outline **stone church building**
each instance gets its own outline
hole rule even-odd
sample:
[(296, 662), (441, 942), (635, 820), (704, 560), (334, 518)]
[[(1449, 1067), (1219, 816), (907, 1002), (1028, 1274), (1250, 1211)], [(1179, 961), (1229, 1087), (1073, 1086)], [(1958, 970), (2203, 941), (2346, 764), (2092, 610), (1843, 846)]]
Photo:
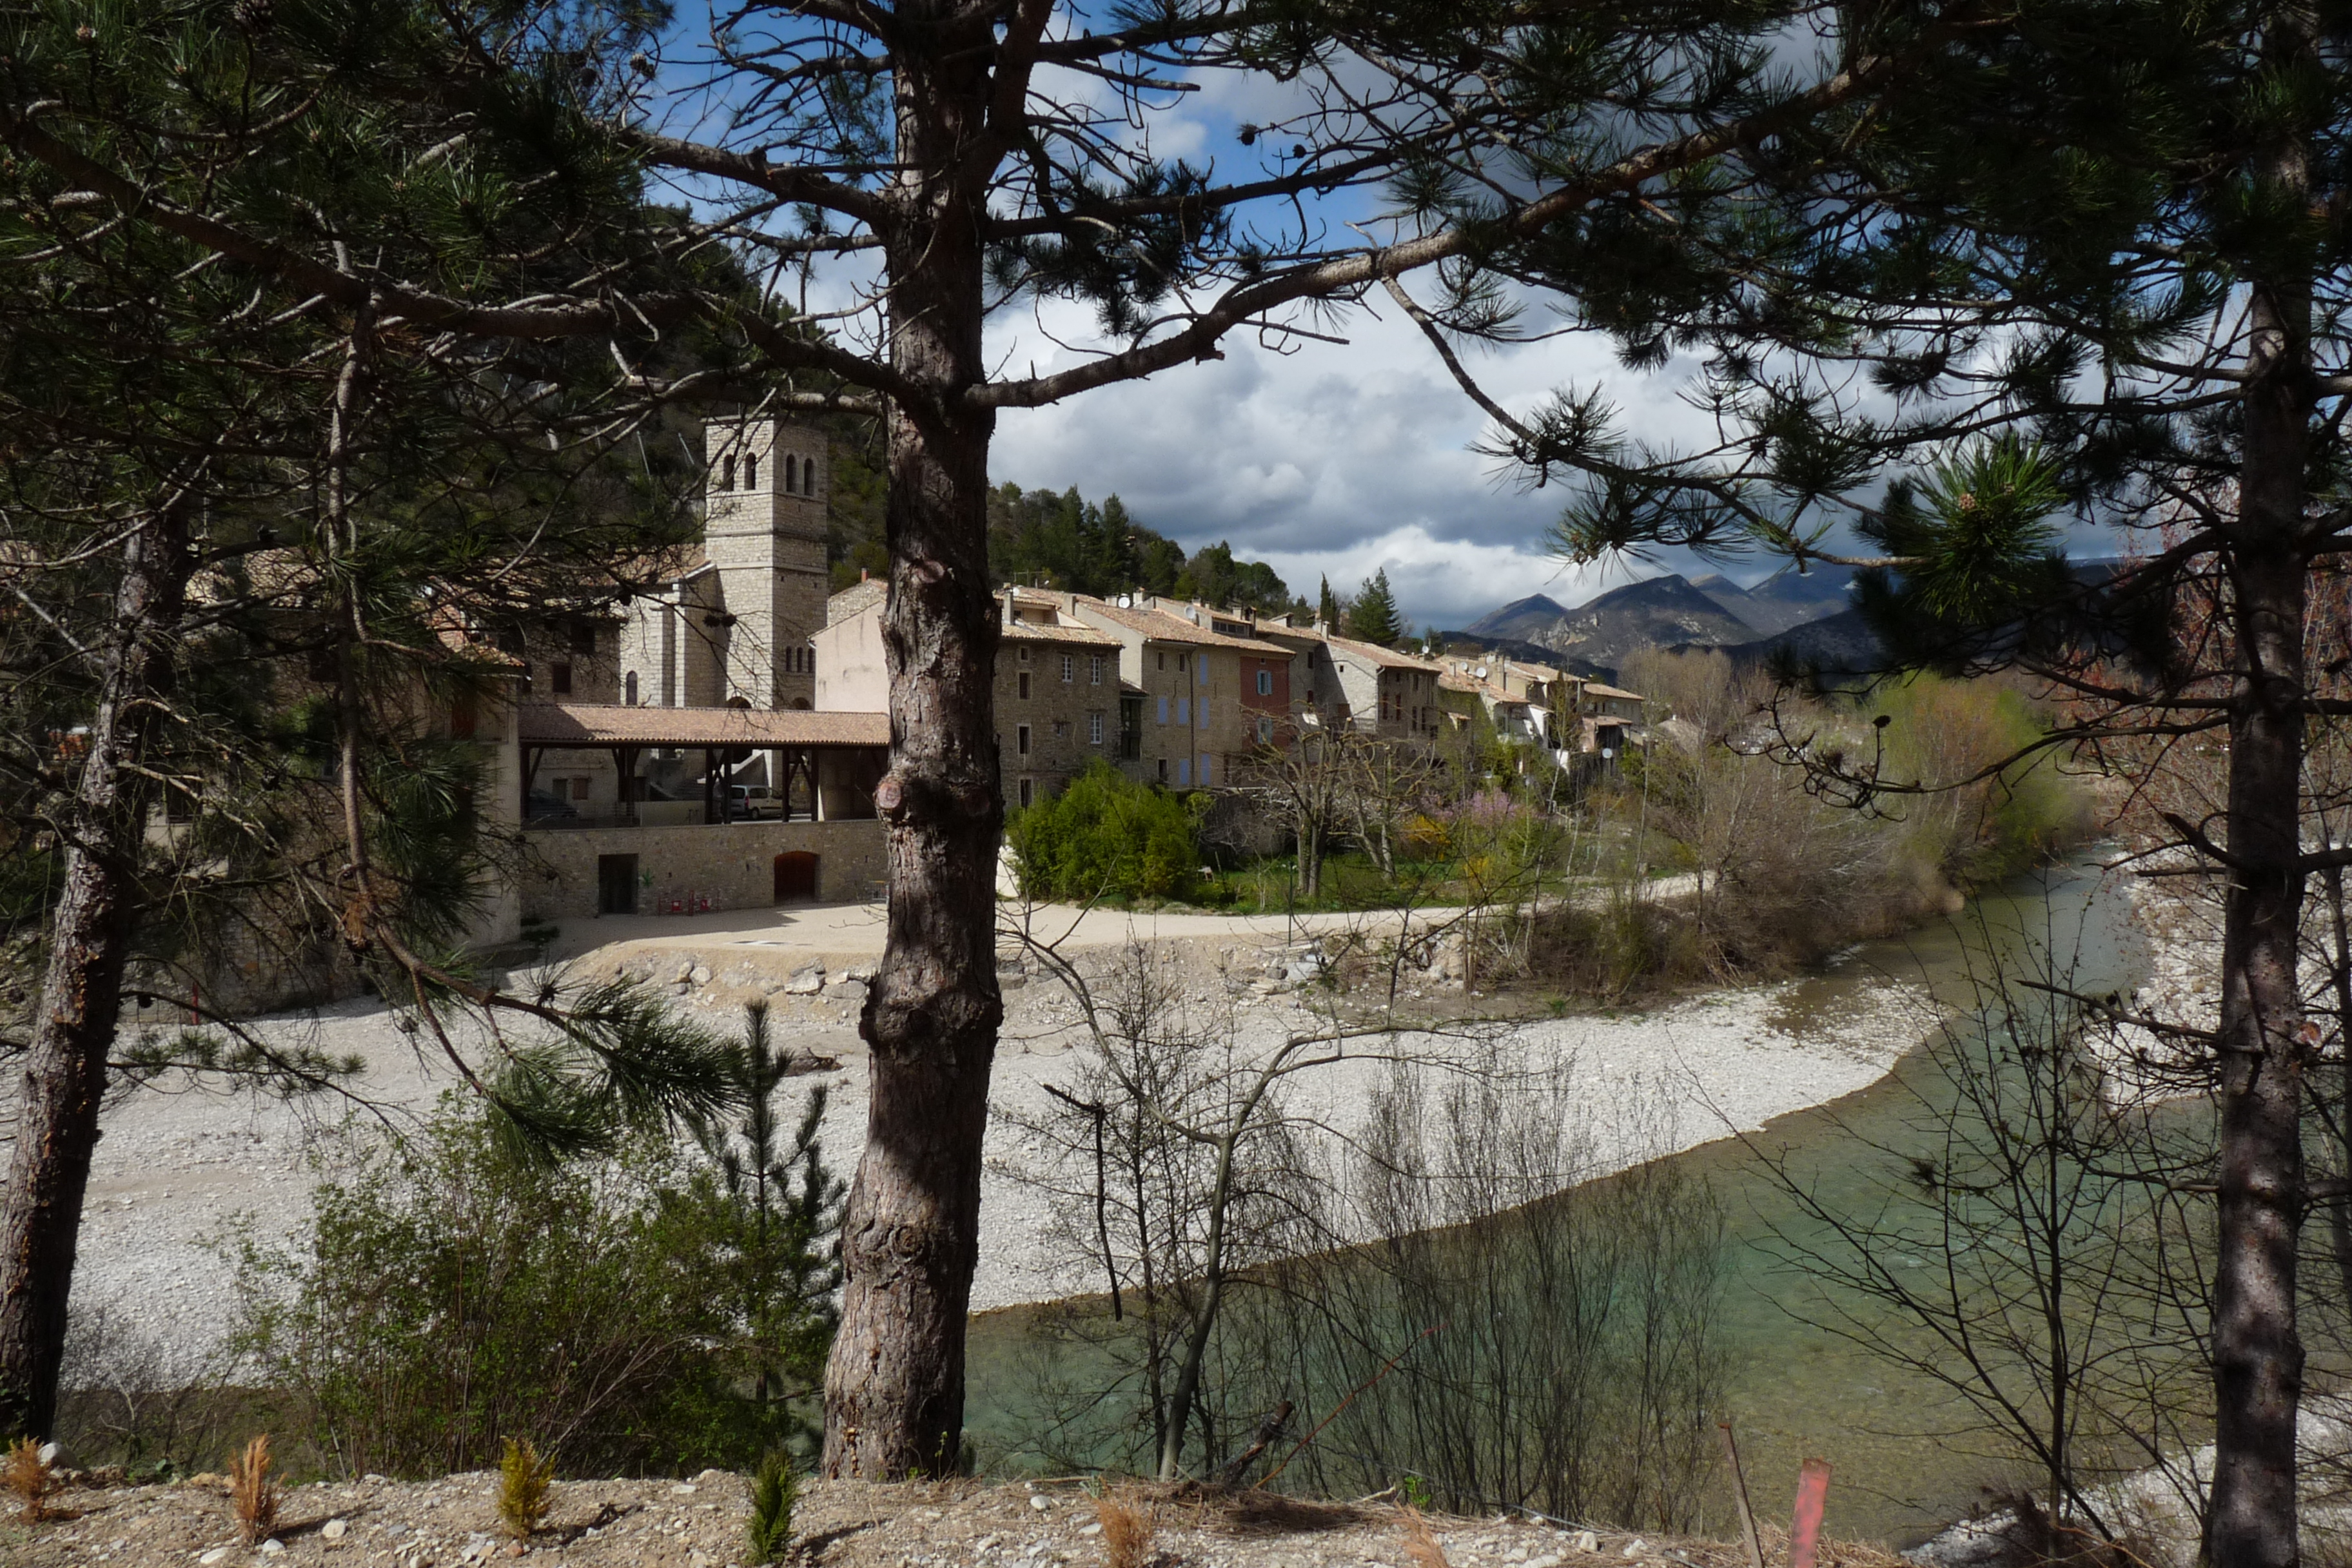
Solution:
[(677, 576), (629, 605), (619, 634), (620, 700), (624, 705), (670, 708), (746, 707), (758, 710), (810, 710), (815, 694), (814, 636), (825, 626), (829, 578), (825, 556), (826, 448), (823, 432), (794, 425), (749, 420), (711, 422), (707, 427), (708, 487), (703, 546), (680, 559)]

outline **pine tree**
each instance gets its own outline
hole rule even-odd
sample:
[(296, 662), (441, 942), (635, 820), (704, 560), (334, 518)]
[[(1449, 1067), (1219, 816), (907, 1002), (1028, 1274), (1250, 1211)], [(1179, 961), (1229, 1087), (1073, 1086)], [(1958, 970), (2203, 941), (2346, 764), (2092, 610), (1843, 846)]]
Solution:
[(1362, 584), (1347, 614), (1347, 635), (1359, 640), (1382, 647), (1395, 647), (1406, 635), (1383, 567)]
[(1326, 575), (1320, 579), (1317, 613), (1318, 622), (1327, 629), (1337, 631), (1341, 627), (1340, 607)]
[[(1901, 99), (1825, 122), (1741, 204), (1682, 227), (1688, 275), (1736, 262), (1752, 289), (1737, 312), (1628, 277), (1621, 335), (1636, 357), (1711, 340), (1708, 395), (1726, 433), (1717, 450), (1662, 454), (1620, 434), (1597, 395), (1565, 398), (1528, 420), (1486, 404), (1532, 472), (1588, 474), (1556, 537), (1574, 560), (1666, 546), (1860, 567), (1860, 601), (1898, 665), (1966, 672), (2022, 668), (2068, 704), (2056, 737), (2147, 787), (2179, 746), (2206, 746), (2224, 775), (2188, 814), (2172, 813), (2147, 853), (2219, 886), (2225, 917), (2218, 1029), (2158, 1028), (2212, 1088), (2216, 1136), (2210, 1171), (2170, 1173), (2179, 1191), (2212, 1190), (2210, 1278), (2178, 1287), (2211, 1293), (2215, 1454), (2203, 1559), (2220, 1568), (2290, 1568), (2298, 1559), (2296, 1418), (2304, 1376), (2297, 1258), (2305, 1215), (2341, 1185), (2305, 1171), (2307, 1143), (2352, 1171), (2343, 1082), (2352, 1059), (2334, 959), (2307, 995), (2306, 881), (2352, 864), (2333, 828), (2352, 800), (2334, 781), (2348, 659), (2320, 657), (2341, 627), (2324, 605), (2351, 555), (2340, 401), (2352, 359), (2351, 193), (2341, 152), (2352, 136), (2351, 29), (2339, 13), (2289, 4), (2054, 3), (2029, 6), (2030, 26), (1935, 49)], [(1865, 807), (1948, 782), (1881, 776), (1867, 759), (1790, 741), (1782, 754), (1823, 790)], [(2143, 535), (2126, 571), (2078, 572), (2063, 551), (2067, 514)], [(2042, 1447), (2053, 1511), (2084, 1503), (2062, 1433)], [(1419, 317), (1451, 372), (1469, 380), (1433, 315)], [(2116, 1015), (2116, 998), (2077, 998), (2093, 1020)], [(1855, 396), (1857, 360), (1870, 371), (1871, 405)]]
[(823, 1084), (813, 1088), (788, 1138), (777, 1098), (797, 1062), (793, 1052), (772, 1046), (766, 1002), (747, 1004), (743, 1032), (730, 1060), (738, 1104), (730, 1120), (698, 1116), (688, 1123), (716, 1177), (703, 1194), (726, 1249), (726, 1267), (751, 1369), (751, 1392), (770, 1428), (768, 1441), (781, 1441), (793, 1405), (817, 1391), (837, 1318), (831, 1297), (839, 1284), (838, 1230), (845, 1185), (824, 1163), (817, 1135), (829, 1098)]
[[(0, 22), (0, 133), (79, 166), (70, 184), (42, 155), (0, 160), (0, 354), (11, 603), (26, 613), (0, 615), (0, 819), (10, 823), (4, 946), (38, 973), (18, 1064), (25, 1083), (0, 1217), (0, 1432), (46, 1434), (53, 1421), (74, 1257), (101, 1101), (169, 1069), (289, 1092), (331, 1085), (352, 1065), (249, 1037), (189, 980), (252, 964), (289, 989), (360, 973), (403, 1004), (425, 1047), (454, 1055), (452, 1013), (505, 1019), (510, 1054), (458, 1063), (542, 1148), (595, 1142), (615, 1121), (723, 1102), (711, 1043), (630, 986), (502, 995), (474, 975), (464, 951), (486, 882), (511, 849), (474, 804), (495, 780), (484, 747), (457, 731), (457, 710), (507, 694), (501, 661), (466, 634), (590, 607), (689, 522), (680, 465), (608, 445), (637, 422), (619, 415), (589, 447), (569, 434), (596, 411), (610, 359), (582, 341), (447, 348), (383, 291), (395, 274), (415, 308), (462, 316), (488, 290), (505, 300), (593, 269), (623, 291), (721, 281), (667, 263), (628, 161), (496, 94), (462, 116), (428, 99), (361, 102), (371, 71), (412, 78), (415, 35), (397, 31), (350, 75), (301, 67), (303, 28), (258, 47), (205, 7), (180, 7), (99, 36), (77, 18), (19, 10)], [(380, 279), (330, 306), (316, 279), (215, 265), (217, 229), (188, 234), (190, 212), (269, 246), (303, 247), (328, 209)], [(202, 1024), (153, 1045), (117, 1036), (127, 984), (151, 988)], [(14, 119), (16, 105), (57, 93), (96, 112), (70, 132)], [(613, 351), (675, 367), (649, 331), (618, 322)], [(115, 156), (137, 167), (136, 197), (112, 181)], [(173, 222), (115, 221), (114, 199)]]

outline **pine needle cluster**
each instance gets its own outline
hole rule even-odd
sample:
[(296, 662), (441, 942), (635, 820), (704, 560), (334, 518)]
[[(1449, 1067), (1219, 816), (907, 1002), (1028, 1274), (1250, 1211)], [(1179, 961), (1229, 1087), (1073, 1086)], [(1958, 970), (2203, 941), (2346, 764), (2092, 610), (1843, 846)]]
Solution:
[(21, 1521), (28, 1524), (40, 1523), (48, 1517), (47, 1498), (56, 1488), (57, 1479), (42, 1455), (40, 1446), (32, 1437), (21, 1437), (11, 1443), (5, 1464), (5, 1483), (22, 1501)]
[(244, 1544), (256, 1545), (269, 1538), (277, 1527), (280, 1500), (277, 1487), (268, 1475), (272, 1465), (268, 1435), (257, 1435), (230, 1463), (231, 1500)]

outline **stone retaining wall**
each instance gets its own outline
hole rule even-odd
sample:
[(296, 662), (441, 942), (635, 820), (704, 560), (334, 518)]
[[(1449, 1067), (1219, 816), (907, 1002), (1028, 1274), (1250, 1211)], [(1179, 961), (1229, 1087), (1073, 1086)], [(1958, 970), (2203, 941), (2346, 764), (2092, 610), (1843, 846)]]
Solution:
[(774, 860), (781, 853), (805, 852), (816, 855), (816, 900), (824, 902), (849, 902), (878, 898), (887, 869), (887, 851), (880, 820), (749, 822), (722, 826), (629, 826), (530, 831), (523, 835), (533, 861), (520, 875), (522, 910), (530, 920), (586, 919), (599, 913), (599, 861), (604, 856), (634, 855), (637, 858), (636, 913), (669, 913), (674, 901), (717, 910), (771, 907), (774, 902)]

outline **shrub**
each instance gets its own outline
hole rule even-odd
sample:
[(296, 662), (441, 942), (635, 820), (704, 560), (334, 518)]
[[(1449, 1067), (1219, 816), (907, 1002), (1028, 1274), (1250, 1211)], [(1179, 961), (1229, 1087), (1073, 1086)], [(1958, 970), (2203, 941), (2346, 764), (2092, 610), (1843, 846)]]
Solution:
[(748, 1530), (748, 1561), (756, 1566), (780, 1562), (790, 1546), (793, 1528), (793, 1518), (797, 1498), (798, 1478), (787, 1455), (773, 1450), (762, 1458), (751, 1482), (751, 1511)]
[[(479, 1109), (454, 1100), (407, 1145), (361, 1147), (343, 1178), (320, 1185), (309, 1233), (289, 1254), (247, 1246), (240, 1346), (266, 1381), (290, 1394), (305, 1435), (338, 1469), (417, 1477), (490, 1468), (509, 1434), (540, 1435), (585, 1473), (639, 1474), (745, 1465), (781, 1438), (779, 1409), (743, 1394), (759, 1365), (775, 1359), (751, 1340), (741, 1296), (711, 1284), (741, 1277), (742, 1228), (721, 1226), (732, 1202), (707, 1171), (695, 1173), (666, 1136), (642, 1135), (615, 1156), (556, 1166), (518, 1153)], [(773, 1332), (798, 1332), (805, 1314), (765, 1324)]]
[(1099, 758), (1059, 794), (1017, 813), (1007, 827), (1024, 891), (1033, 897), (1087, 900), (1108, 895), (1180, 899), (1192, 895), (1201, 862), (1194, 812), (1186, 799), (1130, 780)]
[(1106, 1568), (1142, 1568), (1149, 1562), (1156, 1526), (1149, 1511), (1128, 1499), (1107, 1495), (1097, 1500), (1096, 1510), (1103, 1542)]
[(553, 1468), (552, 1458), (542, 1458), (530, 1440), (506, 1439), (500, 1467), (499, 1517), (510, 1533), (519, 1540), (527, 1540), (543, 1522), (549, 1509)]

